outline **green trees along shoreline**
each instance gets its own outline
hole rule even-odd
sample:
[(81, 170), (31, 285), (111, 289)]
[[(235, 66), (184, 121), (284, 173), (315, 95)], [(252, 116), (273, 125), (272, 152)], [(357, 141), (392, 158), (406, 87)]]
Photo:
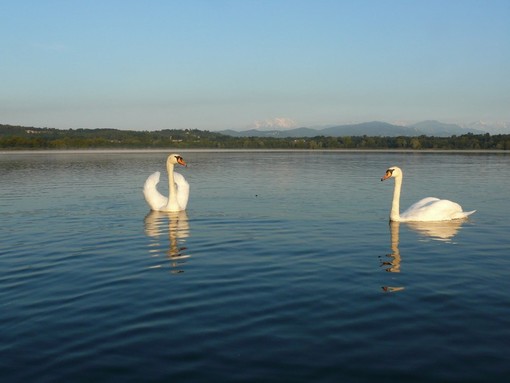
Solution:
[(374, 149), (445, 150), (510, 150), (510, 134), (491, 135), (487, 134), (469, 134), (448, 137), (420, 136), (413, 137), (401, 136), (397, 137), (361, 136), (352, 136), (338, 137), (322, 136), (295, 138), (257, 137), (234, 137), (215, 132), (187, 129), (180, 130), (174, 129), (155, 131), (128, 131), (112, 129), (72, 129), (64, 130), (48, 128), (38, 128), (7, 125), (0, 125), (0, 150), (21, 150), (96, 149), (151, 149), (172, 148), (235, 149)]

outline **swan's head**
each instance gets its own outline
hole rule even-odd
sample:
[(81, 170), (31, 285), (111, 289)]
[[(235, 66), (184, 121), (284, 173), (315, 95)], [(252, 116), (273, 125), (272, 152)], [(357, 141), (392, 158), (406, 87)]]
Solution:
[(167, 164), (176, 165), (174, 164), (179, 164), (183, 166), (187, 166), (187, 165), (183, 158), (180, 154), (171, 154), (169, 156), (168, 155)]
[(381, 176), (381, 181), (383, 181), (389, 178), (394, 178), (401, 177), (403, 173), (401, 169), (399, 167), (393, 166), (386, 170), (385, 174), (382, 178)]

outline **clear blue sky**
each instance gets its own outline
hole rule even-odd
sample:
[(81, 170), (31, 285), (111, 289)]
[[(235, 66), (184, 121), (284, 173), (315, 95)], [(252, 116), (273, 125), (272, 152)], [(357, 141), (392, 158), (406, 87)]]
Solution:
[(333, 0), (146, 0), (1, 0), (0, 5), (0, 123), (57, 128), (86, 128), (109, 127), (121, 129), (148, 130), (192, 128), (214, 130), (230, 128), (240, 130), (266, 123), (276, 126), (313, 126), (377, 120), (389, 122), (415, 122), (428, 119), (459, 123), (481, 120), (510, 122), (510, 0), (482, 0), (372, 0), (349, 1)]

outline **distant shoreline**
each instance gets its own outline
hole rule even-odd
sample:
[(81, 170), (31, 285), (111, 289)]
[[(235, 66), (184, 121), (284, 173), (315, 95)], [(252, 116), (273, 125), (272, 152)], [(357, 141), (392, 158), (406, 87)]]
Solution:
[(409, 150), (510, 150), (510, 134), (493, 136), (489, 134), (477, 135), (470, 133), (458, 136), (441, 137), (424, 135), (416, 136), (398, 136), (386, 134), (382, 130), (376, 135), (343, 136), (331, 135), (323, 135), (311, 137), (235, 137), (213, 132), (194, 130), (165, 130), (156, 132), (122, 131), (111, 129), (83, 129), (63, 131), (44, 128), (26, 128), (0, 124), (0, 150), (4, 152), (18, 150), (27, 151), (64, 150), (97, 151), (102, 150), (131, 151), (142, 152), (149, 150), (165, 151), (169, 148), (183, 148), (181, 150), (275, 150), (338, 150), (342, 151), (365, 150)]
[(353, 153), (409, 153), (438, 154), (442, 153), (461, 154), (510, 154), (510, 151), (497, 149), (480, 149), (476, 150), (466, 149), (454, 149), (450, 150), (446, 149), (354, 149), (261, 149), (238, 149), (176, 148), (165, 148), (161, 149), (78, 149), (74, 150), (70, 149), (66, 149), (28, 150), (24, 149), (18, 150), (14, 149), (10, 150), (0, 150), (0, 155), (25, 154), (120, 154), (166, 153), (175, 152), (183, 153), (190, 152), (218, 153), (267, 152), (301, 152), (316, 153), (320, 152)]

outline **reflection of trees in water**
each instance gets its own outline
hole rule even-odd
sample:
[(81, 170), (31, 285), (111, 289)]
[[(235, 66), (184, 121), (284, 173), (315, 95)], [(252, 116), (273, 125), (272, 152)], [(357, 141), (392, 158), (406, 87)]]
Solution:
[[(175, 212), (166, 212), (152, 211), (144, 218), (145, 232), (147, 236), (154, 240), (149, 244), (151, 249), (149, 251), (154, 258), (164, 254), (170, 263), (171, 273), (180, 273), (184, 271), (180, 268), (190, 256), (186, 254), (187, 248), (183, 245), (190, 233), (189, 223), (187, 215), (185, 211)], [(163, 245), (159, 240), (165, 236), (166, 234), (169, 242), (168, 247), (163, 251)], [(151, 268), (159, 268), (163, 266), (159, 264)]]

